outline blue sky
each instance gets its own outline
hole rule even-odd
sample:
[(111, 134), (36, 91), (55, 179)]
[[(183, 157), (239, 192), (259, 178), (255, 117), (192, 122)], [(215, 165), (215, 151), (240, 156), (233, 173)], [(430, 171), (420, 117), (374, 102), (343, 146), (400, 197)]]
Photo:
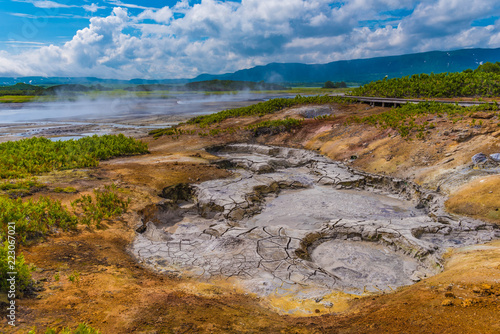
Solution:
[(352, 0), (340, 1), (318, 0), (252, 0), (230, 1), (202, 0), (162, 0), (149, 1), (125, 0), (0, 0), (0, 76), (93, 76), (109, 78), (190, 78), (202, 73), (223, 73), (273, 62), (325, 63), (337, 60), (365, 58), (437, 50), (449, 50), (474, 47), (491, 48), (500, 47), (500, 3), (496, 0), (448, 0), (426, 1), (398, 0)]

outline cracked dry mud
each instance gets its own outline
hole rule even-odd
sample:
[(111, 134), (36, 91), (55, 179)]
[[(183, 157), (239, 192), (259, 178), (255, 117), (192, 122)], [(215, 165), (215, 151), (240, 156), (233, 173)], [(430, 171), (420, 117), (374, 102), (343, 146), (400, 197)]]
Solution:
[(500, 237), (499, 227), (478, 220), (450, 215), (444, 211), (444, 196), (424, 189), (409, 181), (357, 171), (314, 152), (298, 149), (245, 144), (233, 144), (210, 148), (210, 152), (222, 158), (217, 163), (235, 170), (232, 178), (205, 182), (192, 186), (180, 196), (184, 201), (167, 200), (157, 205), (152, 214), (144, 215), (144, 225), (131, 247), (132, 254), (141, 262), (160, 272), (189, 276), (204, 280), (229, 278), (249, 291), (262, 296), (291, 294), (298, 298), (314, 298), (318, 300), (334, 291), (358, 294), (383, 291), (410, 284), (437, 273), (442, 269), (442, 256), (446, 248), (482, 243)]

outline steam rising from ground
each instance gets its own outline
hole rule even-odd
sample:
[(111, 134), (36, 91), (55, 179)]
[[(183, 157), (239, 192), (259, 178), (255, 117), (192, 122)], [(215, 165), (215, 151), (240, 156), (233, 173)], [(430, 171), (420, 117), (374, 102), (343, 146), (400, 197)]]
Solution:
[(24, 137), (39, 136), (45, 136), (63, 140), (98, 134), (121, 132), (131, 136), (138, 137), (145, 136), (150, 129), (170, 126), (191, 117), (204, 114), (209, 114), (227, 109), (245, 106), (284, 95), (251, 93), (247, 91), (236, 94), (223, 94), (209, 95), (197, 93), (175, 93), (171, 95), (163, 96), (138, 97), (134, 94), (117, 97), (108, 96), (96, 98), (84, 97), (70, 98), (61, 96), (58, 101), (47, 102), (14, 103), (0, 104), (0, 141), (18, 140)]
[(86, 97), (80, 97), (70, 101), (66, 100), (51, 102), (36, 102), (20, 104), (6, 104), (0, 105), (0, 123), (11, 123), (45, 121), (61, 121), (74, 120), (81, 121), (124, 118), (141, 117), (156, 115), (191, 115), (211, 113), (232, 107), (235, 103), (239, 106), (247, 105), (256, 101), (269, 99), (275, 96), (245, 92), (235, 94), (211, 95), (192, 93), (181, 94), (165, 98), (141, 98), (131, 95), (118, 98), (104, 97), (94, 99)]

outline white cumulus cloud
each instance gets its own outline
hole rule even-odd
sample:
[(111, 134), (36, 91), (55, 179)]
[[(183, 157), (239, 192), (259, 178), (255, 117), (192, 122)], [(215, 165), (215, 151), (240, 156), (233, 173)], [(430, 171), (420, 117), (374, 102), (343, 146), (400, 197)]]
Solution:
[(77, 7), (79, 6), (72, 5), (68, 5), (60, 3), (54, 1), (44, 0), (15, 0), (13, 1), (20, 2), (24, 2), (33, 4), (35, 7), (40, 8), (47, 8), (45, 9), (52, 8), (66, 8)]
[[(491, 17), (500, 16), (500, 4), (492, 0), (477, 2), (461, 0), (416, 1), (374, 0), (347, 0), (343, 2), (324, 0), (244, 0), (240, 2), (208, 0), (192, 5), (186, 0), (179, 1), (174, 5), (161, 8), (150, 8), (112, 0), (107, 3), (118, 5), (109, 16), (91, 18), (87, 27), (76, 32), (72, 39), (63, 44), (46, 46), (15, 54), (0, 52), (0, 75), (93, 76), (123, 78), (168, 78), (193, 77), (202, 73), (223, 73), (273, 62), (325, 63), (337, 60), (373, 57), (426, 51), (476, 47), (500, 47), (500, 22), (491, 22)], [(94, 13), (103, 8), (92, 4), (83, 9)], [(487, 20), (488, 24), (474, 24), (479, 20)]]
[(96, 5), (98, 4), (93, 3), (90, 5), (83, 5), (82, 8), (89, 12), (95, 13), (96, 12), (100, 9), (104, 9), (107, 7), (101, 6)]

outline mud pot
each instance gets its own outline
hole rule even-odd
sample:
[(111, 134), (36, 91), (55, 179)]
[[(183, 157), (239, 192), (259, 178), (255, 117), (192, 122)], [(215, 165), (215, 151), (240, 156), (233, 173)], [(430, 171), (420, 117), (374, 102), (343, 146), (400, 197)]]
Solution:
[(144, 208), (141, 212), (143, 220), (130, 250), (138, 261), (157, 271), (206, 281), (225, 279), (260, 297), (287, 296), (297, 299), (320, 301), (334, 291), (357, 295), (387, 291), (411, 284), (442, 271), (443, 257), (447, 248), (483, 243), (500, 237), (498, 226), (469, 218), (453, 216), (444, 211), (445, 196), (439, 193), (428, 191), (409, 181), (357, 171), (311, 151), (290, 148), (243, 144), (233, 144), (206, 149), (221, 158), (215, 163), (234, 172), (230, 179), (215, 180), (193, 185), (182, 184), (163, 189), (164, 202)]

